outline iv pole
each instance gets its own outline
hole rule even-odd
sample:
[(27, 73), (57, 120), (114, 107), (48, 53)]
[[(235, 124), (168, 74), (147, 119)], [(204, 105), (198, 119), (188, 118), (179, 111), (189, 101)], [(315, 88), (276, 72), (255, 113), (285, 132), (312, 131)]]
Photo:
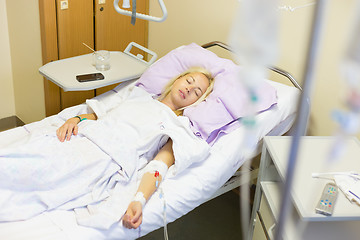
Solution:
[(283, 188), (282, 201), (280, 209), (279, 218), (275, 234), (275, 240), (281, 240), (283, 233), (287, 217), (288, 217), (290, 208), (290, 191), (293, 181), (295, 167), (300, 144), (301, 136), (305, 133), (310, 110), (305, 108), (307, 107), (306, 101), (310, 98), (312, 87), (314, 71), (316, 64), (318, 50), (318, 46), (320, 41), (323, 19), (323, 15), (325, 11), (325, 0), (317, 0), (313, 18), (312, 30), (310, 38), (310, 44), (308, 50), (306, 63), (304, 72), (303, 91), (300, 98), (298, 112), (295, 124), (295, 130), (291, 145), (285, 183)]

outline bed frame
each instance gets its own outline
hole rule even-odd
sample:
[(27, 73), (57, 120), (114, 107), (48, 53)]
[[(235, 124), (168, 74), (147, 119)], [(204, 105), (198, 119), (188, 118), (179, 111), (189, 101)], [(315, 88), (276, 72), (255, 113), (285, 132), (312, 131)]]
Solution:
[[(70, 220), (68, 219), (75, 221), (72, 212), (63, 216), (63, 212), (57, 213), (56, 211), (54, 215), (46, 214), (35, 217), (25, 222), (13, 222), (0, 224), (0, 232), (8, 233), (12, 231), (16, 231), (14, 235), (22, 235), (20, 236), (28, 235), (21, 239), (27, 238), (32, 239), (66, 239), (66, 232), (68, 231), (75, 235), (81, 234), (81, 236), (84, 240), (87, 236), (95, 236), (96, 230), (87, 232), (73, 226), (73, 222), (69, 221), (65, 222), (61, 221), (57, 222), (53, 222), (53, 219), (60, 219), (60, 217), (66, 217), (63, 219)], [(250, 182), (256, 179), (258, 174), (258, 168), (246, 168), (247, 163), (241, 167), (215, 194), (206, 201), (208, 201), (233, 189)], [(298, 89), (302, 90), (300, 86), (294, 78), (287, 72), (275, 67), (270, 67), (269, 69), (287, 78)], [(207, 48), (218, 46), (228, 51), (231, 51), (230, 47), (221, 42), (215, 41), (203, 45), (202, 47)], [(7, 134), (15, 133), (13, 132), (8, 132)], [(22, 132), (18, 134), (22, 137)], [(79, 232), (74, 233), (75, 229)], [(30, 233), (34, 235), (29, 235)]]
[[(239, 187), (242, 185), (247, 184), (253, 182), (257, 179), (259, 168), (258, 164), (255, 166), (251, 166), (249, 169), (245, 166), (240, 167), (230, 179), (215, 193), (212, 197), (208, 199), (208, 201), (217, 197), (231, 190)], [(271, 66), (268, 69), (287, 78), (292, 84), (295, 87), (302, 91), (302, 87), (300, 85), (292, 75), (288, 72), (277, 67)], [(202, 47), (206, 49), (212, 47), (217, 46), (228, 51), (233, 52), (230, 46), (222, 42), (218, 41), (213, 41), (202, 45)]]
[[(281, 75), (285, 77), (297, 88), (302, 91), (302, 88), (292, 75), (286, 71), (279, 68), (277, 67), (272, 66), (268, 67), (270, 70)], [(202, 47), (207, 49), (208, 48), (215, 46), (218, 46), (228, 51), (233, 52), (233, 50), (226, 44), (222, 42), (218, 41), (214, 41), (202, 45)]]

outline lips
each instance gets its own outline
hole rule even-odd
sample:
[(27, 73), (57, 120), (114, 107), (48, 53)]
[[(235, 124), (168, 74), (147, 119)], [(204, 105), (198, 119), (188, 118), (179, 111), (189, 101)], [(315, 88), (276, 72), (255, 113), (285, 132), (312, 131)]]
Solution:
[(180, 94), (183, 99), (185, 99), (185, 95), (183, 91), (179, 90)]

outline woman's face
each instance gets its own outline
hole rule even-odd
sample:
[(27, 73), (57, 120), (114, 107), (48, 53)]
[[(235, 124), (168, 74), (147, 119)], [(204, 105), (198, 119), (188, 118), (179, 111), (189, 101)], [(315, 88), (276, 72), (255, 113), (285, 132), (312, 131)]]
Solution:
[(170, 92), (168, 96), (171, 100), (175, 109), (176, 110), (190, 105), (197, 101), (205, 92), (209, 86), (209, 81), (207, 77), (203, 73), (197, 72), (193, 72), (179, 78), (175, 81)]

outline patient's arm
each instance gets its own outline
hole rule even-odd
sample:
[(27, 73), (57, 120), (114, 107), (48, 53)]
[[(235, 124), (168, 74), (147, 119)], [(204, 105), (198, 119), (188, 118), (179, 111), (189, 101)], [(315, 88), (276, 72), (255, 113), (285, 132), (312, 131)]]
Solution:
[[(128, 228), (138, 228), (142, 221), (142, 204), (138, 201), (132, 201), (129, 205), (127, 210), (123, 218), (123, 225)], [(156, 178), (153, 173), (145, 173), (142, 178), (137, 192), (142, 192), (147, 202), (148, 198), (149, 199), (156, 189)], [(158, 160), (163, 162), (169, 167), (174, 164), (175, 159), (173, 154), (172, 145), (172, 140), (170, 139), (160, 150), (154, 159)], [(163, 176), (159, 175), (159, 183), (161, 180)]]
[[(74, 117), (69, 119), (61, 126), (61, 127), (57, 129), (56, 133), (58, 138), (61, 142), (65, 141), (65, 138), (68, 142), (70, 139), (72, 134), (77, 135), (78, 131), (78, 125), (77, 125), (80, 121), (80, 119), (76, 117)], [(78, 115), (82, 118), (85, 118), (89, 120), (97, 120), (97, 117), (95, 113), (89, 113), (91, 114), (86, 114)]]

